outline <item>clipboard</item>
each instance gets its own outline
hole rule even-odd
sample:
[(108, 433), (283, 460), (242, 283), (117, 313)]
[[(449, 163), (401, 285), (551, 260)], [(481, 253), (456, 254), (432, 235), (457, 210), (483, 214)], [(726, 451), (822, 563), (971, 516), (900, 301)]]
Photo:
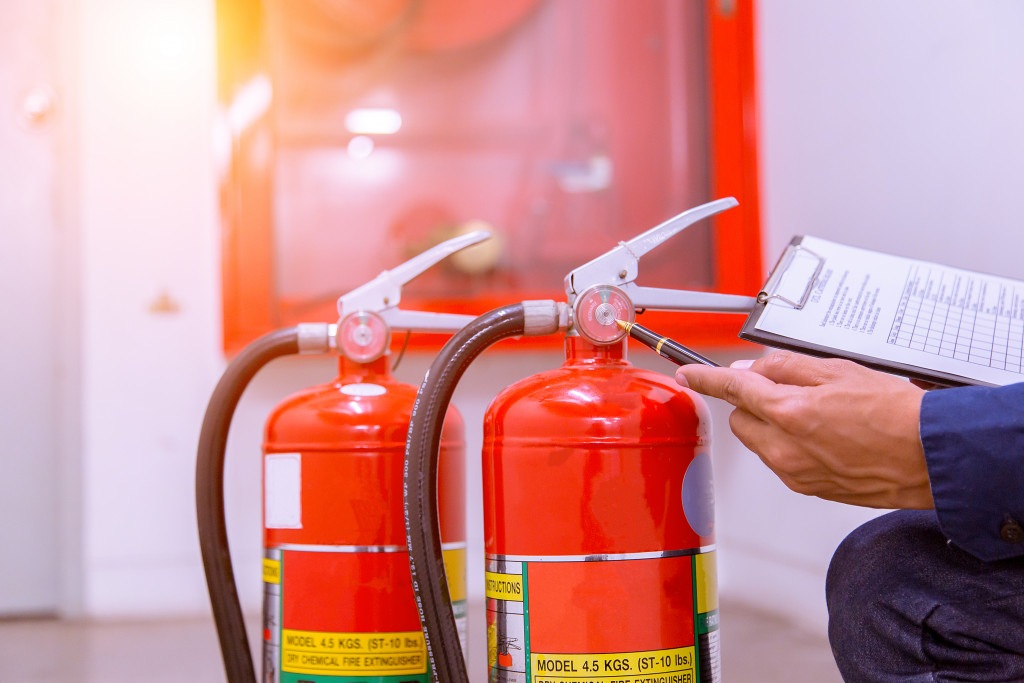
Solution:
[[(1024, 380), (1024, 342), (1017, 339), (1024, 336), (1024, 282), (842, 245), (798, 235), (791, 240), (771, 272), (738, 336), (744, 340), (824, 358), (844, 358), (880, 371), (946, 386), (997, 386)], [(987, 299), (1010, 292), (1014, 298), (1004, 317), (997, 314), (990, 358), (985, 359), (983, 346), (965, 348), (959, 336), (968, 319), (981, 330), (978, 310), (994, 310)], [(834, 311), (836, 301), (844, 291), (836, 270), (857, 271), (851, 281), (854, 288), (877, 275), (874, 290), (862, 285), (856, 302), (851, 292)], [(785, 333), (763, 323), (769, 313), (789, 320)], [(864, 289), (873, 297), (870, 308), (865, 303)], [(1001, 343), (1003, 328), (1008, 331), (1006, 344)], [(856, 324), (846, 323), (839, 315), (849, 316)], [(982, 283), (977, 293), (966, 287)], [(1002, 287), (996, 295), (989, 285)], [(873, 324), (871, 334), (867, 334), (868, 321)], [(890, 322), (889, 329), (876, 329)], [(979, 314), (988, 321), (989, 312)], [(884, 300), (873, 308), (880, 295)], [(814, 320), (800, 322), (801, 316)], [(922, 331), (926, 319), (928, 331)]]

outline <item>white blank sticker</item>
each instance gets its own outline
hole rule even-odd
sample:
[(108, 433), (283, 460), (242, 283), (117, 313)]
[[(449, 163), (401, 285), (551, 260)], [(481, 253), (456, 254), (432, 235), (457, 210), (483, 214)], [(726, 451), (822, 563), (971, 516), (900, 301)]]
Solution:
[(265, 459), (265, 488), (264, 511), (266, 528), (291, 529), (302, 528), (301, 515), (301, 453), (287, 453), (285, 454), (266, 454)]
[(386, 393), (386, 388), (380, 385), (367, 383), (356, 383), (343, 386), (340, 390), (344, 393), (351, 396), (377, 396)]

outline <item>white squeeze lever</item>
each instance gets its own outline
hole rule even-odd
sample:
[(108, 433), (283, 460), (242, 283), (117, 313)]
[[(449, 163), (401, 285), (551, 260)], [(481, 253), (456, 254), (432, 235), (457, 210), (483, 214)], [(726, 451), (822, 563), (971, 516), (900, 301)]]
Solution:
[(434, 333), (455, 332), (473, 320), (476, 316), (405, 310), (399, 308), (402, 287), (429, 268), (456, 252), (490, 238), (488, 231), (475, 231), (448, 240), (433, 247), (392, 269), (383, 271), (372, 280), (339, 297), (337, 304), (339, 315), (336, 333), (337, 346), (348, 356), (360, 362), (370, 362), (387, 352), (391, 330)]
[(638, 309), (708, 312), (750, 313), (756, 304), (755, 297), (696, 291), (641, 287), (635, 281), (639, 273), (639, 259), (651, 250), (698, 221), (738, 205), (736, 198), (727, 197), (690, 209), (625, 242), (570, 272), (564, 281), (568, 304), (573, 306), (575, 326), (580, 333), (596, 342), (607, 343), (623, 336), (614, 321), (616, 317), (630, 322)]

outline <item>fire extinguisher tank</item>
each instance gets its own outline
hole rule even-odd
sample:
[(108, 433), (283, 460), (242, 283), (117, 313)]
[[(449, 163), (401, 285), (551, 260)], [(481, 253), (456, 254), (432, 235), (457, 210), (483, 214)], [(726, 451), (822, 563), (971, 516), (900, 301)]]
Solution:
[[(340, 356), (340, 376), (332, 382), (300, 391), (277, 406), (266, 423), (264, 450), (264, 681), (428, 681), (429, 675), (425, 646), (411, 582), (403, 516), (403, 462), (406, 437), (417, 387), (396, 381), (389, 372), (387, 355), (365, 364)], [(462, 635), (465, 631), (465, 531), (464, 430), (462, 418), (453, 407), (445, 419), (440, 450), (438, 496), (445, 563), (450, 579), (450, 591)]]
[(578, 336), (566, 337), (566, 361), (560, 368), (533, 376), (508, 387), (492, 403), (485, 417), (483, 455), (488, 636), (490, 681), (577, 680), (663, 681), (677, 683), (719, 680), (717, 592), (715, 575), (713, 495), (707, 406), (699, 396), (679, 388), (670, 377), (631, 366), (625, 359), (626, 341), (596, 346)]

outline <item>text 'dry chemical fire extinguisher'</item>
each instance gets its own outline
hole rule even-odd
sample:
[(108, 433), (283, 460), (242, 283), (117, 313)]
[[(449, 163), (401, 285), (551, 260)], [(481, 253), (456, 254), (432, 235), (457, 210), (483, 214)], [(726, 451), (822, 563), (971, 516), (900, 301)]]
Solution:
[(755, 303), (752, 297), (640, 287), (635, 284), (641, 256), (692, 223), (738, 204), (731, 197), (691, 209), (572, 271), (565, 279), (566, 302), (523, 302), (491, 311), (468, 324), (439, 353), (419, 391), (407, 442), (406, 523), (414, 583), (436, 682), (468, 682), (449, 602), (432, 487), (438, 473), (438, 448), (442, 418), (460, 375), (483, 349), (504, 337), (567, 331), (565, 364), (509, 386), (491, 402), (484, 423), (483, 467), (488, 653), (488, 680), (502, 683), (621, 682), (691, 683), (720, 680), (709, 413), (702, 399), (661, 374), (635, 368), (626, 361), (626, 339), (615, 319), (632, 322), (635, 312), (647, 309), (748, 313)]
[[(446, 241), (340, 297), (338, 324), (307, 324), (271, 333), (253, 342), (233, 360), (213, 393), (202, 428), (197, 465), (197, 507), (202, 554), (228, 681), (249, 683), (256, 680), (237, 595), (225, 527), (223, 496), (224, 453), (232, 414), (245, 387), (261, 366), (280, 355), (339, 351), (339, 376), (332, 382), (300, 391), (276, 407), (267, 421), (264, 440), (263, 681), (267, 683), (362, 681), (427, 682), (429, 675), (425, 644), (411, 584), (402, 512), (402, 488), (405, 442), (417, 388), (392, 378), (388, 355), (391, 331), (454, 332), (473, 317), (399, 310), (401, 286), (450, 254), (490, 237), (480, 230)], [(450, 580), (450, 604), (458, 626), (456, 637), (465, 639), (465, 573), (464, 440), (462, 419), (453, 408), (442, 419), (438, 484), (441, 556)]]

